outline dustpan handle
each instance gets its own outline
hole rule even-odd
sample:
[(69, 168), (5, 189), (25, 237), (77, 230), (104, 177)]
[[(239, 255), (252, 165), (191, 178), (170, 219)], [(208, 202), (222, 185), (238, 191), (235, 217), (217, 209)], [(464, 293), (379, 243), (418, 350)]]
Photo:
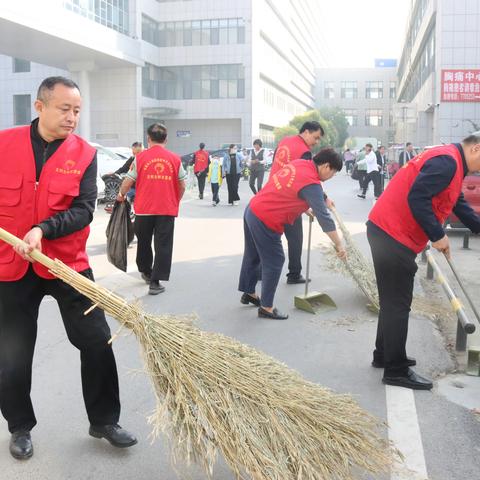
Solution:
[[(35, 248), (29, 255), (33, 260), (37, 261), (47, 268), (51, 270), (55, 266), (55, 262), (50, 258), (45, 255)], [(28, 246), (24, 241), (0, 227), (0, 239), (9, 244), (13, 247), (19, 245)]]
[(307, 259), (306, 272), (305, 293), (305, 298), (308, 294), (309, 277), (310, 269), (310, 260), (311, 242), (312, 226), (314, 219), (309, 214), (309, 227), (308, 240)]

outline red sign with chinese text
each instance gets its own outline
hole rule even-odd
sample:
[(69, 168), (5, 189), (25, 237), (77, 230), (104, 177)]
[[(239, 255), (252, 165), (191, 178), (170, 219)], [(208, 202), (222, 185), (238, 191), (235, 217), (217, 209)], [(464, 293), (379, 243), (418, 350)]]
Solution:
[(457, 69), (450, 70), (442, 70), (441, 74), (442, 78), (441, 85), (441, 102), (480, 102), (480, 70), (476, 69), (461, 70)]

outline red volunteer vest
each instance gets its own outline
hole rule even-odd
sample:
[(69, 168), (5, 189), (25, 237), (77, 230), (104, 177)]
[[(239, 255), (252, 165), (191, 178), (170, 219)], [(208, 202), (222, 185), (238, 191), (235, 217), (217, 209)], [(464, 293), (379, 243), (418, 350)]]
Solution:
[(442, 225), (452, 211), (461, 193), (462, 184), (464, 177), (463, 163), (461, 154), (455, 145), (446, 145), (433, 148), (416, 156), (397, 172), (370, 212), (369, 219), (375, 224), (399, 242), (417, 253), (421, 252), (428, 242), (428, 237), (414, 218), (408, 204), (408, 195), (413, 184), (425, 162), (434, 157), (447, 154), (455, 159), (457, 166), (456, 172), (449, 186), (439, 194), (432, 198), (433, 212)]
[(202, 172), (208, 168), (208, 165), (209, 155), (208, 151), (203, 150), (199, 150), (194, 153), (195, 158), (194, 169), (194, 173)]
[(309, 206), (307, 202), (298, 197), (298, 192), (307, 185), (314, 184), (321, 184), (316, 166), (313, 162), (298, 159), (291, 162), (278, 172), (272, 175), (270, 180), (252, 199), (250, 203), (250, 208), (255, 215), (270, 229), (280, 234), (283, 233), (285, 224), (292, 224), (299, 215), (308, 210)]
[(140, 215), (160, 215), (177, 216), (179, 208), (179, 192), (178, 177), (181, 161), (179, 156), (169, 151), (160, 145), (155, 145), (136, 156), (137, 171), (136, 192), (134, 203), (135, 212)]
[(300, 159), (306, 152), (310, 152), (310, 149), (300, 135), (286, 137), (281, 140), (275, 152), (270, 175), (271, 176), (282, 168), (291, 161), (295, 159)]
[[(38, 184), (36, 182), (36, 170), (34, 156), (30, 138), (30, 126), (26, 126), (0, 131), (0, 158), (4, 158), (0, 168), (0, 226), (18, 237), (23, 238), (33, 225), (69, 208), (74, 198), (78, 196), (82, 177), (94, 158), (95, 150), (78, 136), (70, 134), (45, 164), (42, 170)], [(57, 258), (76, 271), (82, 271), (89, 268), (86, 246), (89, 230), (88, 226), (79, 231), (54, 240), (42, 239), (42, 252), (52, 258)], [(15, 281), (23, 277), (27, 271), (29, 263), (16, 254), (11, 247), (4, 242), (0, 242), (0, 281)], [(37, 275), (49, 279), (56, 278), (37, 262), (32, 265)]]

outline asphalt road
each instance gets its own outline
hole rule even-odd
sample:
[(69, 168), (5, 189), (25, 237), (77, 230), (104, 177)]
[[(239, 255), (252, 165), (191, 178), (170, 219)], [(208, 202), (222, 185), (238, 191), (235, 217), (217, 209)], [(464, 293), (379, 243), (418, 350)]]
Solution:
[[(234, 207), (226, 204), (226, 185), (221, 188), (219, 207), (211, 207), (210, 195), (199, 201), (194, 190), (187, 191), (176, 226), (172, 276), (165, 293), (155, 297), (147, 296), (147, 287), (135, 270), (135, 246), (129, 250), (129, 270), (125, 275), (106, 261), (104, 234), (108, 216), (102, 209), (98, 210), (93, 223), (89, 247), (90, 258), (98, 282), (130, 300), (140, 300), (146, 311), (167, 313), (197, 312), (199, 328), (226, 334), (260, 349), (298, 370), (308, 379), (343, 393), (353, 394), (364, 408), (390, 423), (390, 430), (385, 432), (406, 455), (404, 468), (385, 477), (394, 480), (474, 480), (480, 478), (480, 425), (471, 410), (480, 399), (480, 378), (451, 374), (458, 366), (437, 323), (425, 318), (411, 318), (408, 352), (419, 360), (417, 371), (437, 378), (433, 392), (412, 392), (381, 385), (381, 372), (370, 366), (372, 348), (375, 336), (376, 318), (365, 307), (364, 299), (351, 280), (326, 269), (323, 252), (316, 247), (312, 254), (312, 289), (328, 293), (339, 304), (336, 311), (318, 317), (293, 308), (293, 296), (302, 293), (302, 286), (286, 285), (283, 278), (277, 292), (276, 305), (290, 314), (288, 322), (274, 322), (258, 319), (254, 308), (242, 306), (236, 289), (243, 248), (242, 213), (251, 195), (246, 182), (241, 181), (241, 203)], [(152, 442), (146, 418), (154, 409), (154, 398), (149, 380), (144, 373), (136, 339), (122, 331), (114, 345), (119, 371), (122, 406), (121, 425), (137, 433), (139, 444), (127, 450), (117, 450), (105, 442), (89, 437), (81, 390), (78, 352), (68, 343), (55, 300), (46, 297), (41, 307), (32, 392), (38, 423), (32, 434), (35, 451), (34, 457), (26, 462), (15, 461), (8, 453), (9, 434), (4, 419), (0, 420), (0, 480), (107, 480), (174, 480), (178, 475), (195, 480), (207, 478), (200, 469), (170, 462), (167, 437), (161, 437)], [(372, 202), (370, 191), (365, 201), (357, 198), (356, 182), (341, 173), (325, 186), (362, 250), (368, 254), (364, 223)], [(473, 291), (478, 293), (477, 267), (480, 254), (479, 239), (471, 239), (471, 251), (461, 251), (461, 237), (452, 238), (454, 257)], [(212, 476), (216, 480), (231, 480), (233, 476), (220, 459)], [(328, 240), (316, 224), (312, 245), (327, 244)], [(420, 266), (416, 290), (422, 295), (425, 266)], [(441, 296), (433, 288), (428, 290), (432, 302), (441, 302)], [(444, 321), (448, 330), (454, 329), (455, 323), (446, 313)], [(113, 332), (118, 328), (116, 320), (108, 319)]]

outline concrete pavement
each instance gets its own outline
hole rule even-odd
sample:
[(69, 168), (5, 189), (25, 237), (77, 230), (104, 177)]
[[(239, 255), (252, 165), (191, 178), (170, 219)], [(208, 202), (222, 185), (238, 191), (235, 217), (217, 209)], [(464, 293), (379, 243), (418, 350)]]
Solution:
[[(212, 207), (208, 197), (199, 201), (195, 191), (187, 191), (176, 226), (172, 277), (165, 293), (154, 297), (147, 295), (147, 287), (136, 272), (134, 260), (135, 246), (129, 250), (129, 270), (125, 275), (106, 262), (104, 234), (108, 216), (99, 208), (93, 223), (89, 251), (97, 282), (132, 300), (139, 299), (147, 311), (176, 313), (197, 312), (199, 328), (226, 334), (262, 350), (301, 372), (306, 378), (340, 392), (353, 394), (362, 406), (382, 419), (395, 418), (399, 396), (394, 390), (387, 393), (381, 382), (382, 372), (372, 368), (370, 362), (376, 327), (376, 317), (365, 308), (364, 298), (352, 281), (326, 269), (323, 254), (316, 248), (312, 255), (312, 289), (327, 292), (338, 303), (338, 310), (317, 317), (294, 309), (293, 296), (302, 292), (302, 286), (286, 285), (283, 277), (277, 292), (275, 305), (291, 314), (287, 322), (274, 322), (257, 319), (255, 308), (242, 306), (236, 289), (243, 249), (242, 213), (251, 194), (246, 181), (240, 181), (242, 202), (236, 207), (225, 205), (226, 186), (222, 187), (220, 195), (222, 201), (218, 207)], [(40, 314), (32, 393), (39, 425), (32, 431), (35, 454), (28, 462), (16, 462), (8, 453), (9, 435), (4, 421), (0, 419), (0, 479), (65, 480), (104, 479), (175, 480), (177, 472), (194, 480), (206, 478), (201, 470), (169, 463), (168, 438), (162, 437), (151, 444), (146, 416), (154, 409), (154, 397), (148, 379), (142, 371), (142, 364), (136, 339), (124, 331), (114, 345), (119, 370), (122, 405), (121, 425), (135, 432), (139, 438), (139, 445), (124, 451), (116, 450), (105, 442), (89, 437), (81, 390), (78, 354), (66, 339), (56, 303), (47, 297), (43, 302)], [(413, 480), (425, 477), (421, 461), (430, 480), (476, 479), (479, 475), (480, 427), (469, 406), (448, 394), (444, 385), (469, 392), (471, 399), (480, 391), (480, 378), (469, 376), (469, 382), (445, 374), (457, 368), (436, 322), (423, 318), (411, 318), (408, 351), (418, 359), (418, 372), (441, 377), (432, 392), (411, 392), (411, 409), (392, 427), (399, 442), (422, 445), (424, 452), (413, 452), (406, 460), (407, 466), (417, 468), (417, 472), (405, 471), (384, 478)], [(341, 173), (326, 184), (326, 188), (362, 250), (368, 254), (364, 223), (373, 200), (361, 200), (356, 197), (358, 183)], [(470, 251), (460, 251), (461, 237), (452, 238), (454, 256), (463, 275), (470, 279), (472, 290), (478, 292), (476, 270), (480, 249), (479, 239), (472, 239)], [(220, 460), (214, 471), (215, 480), (229, 480), (234, 478)], [(313, 245), (328, 244), (328, 240), (316, 224), (313, 235)], [(420, 266), (416, 289), (423, 291), (421, 277), (425, 267)], [(433, 289), (428, 291), (433, 303), (443, 297)], [(109, 318), (112, 331), (117, 331), (118, 323)], [(463, 389), (453, 386), (451, 382), (465, 385)], [(446, 314), (447, 325), (453, 322)]]

